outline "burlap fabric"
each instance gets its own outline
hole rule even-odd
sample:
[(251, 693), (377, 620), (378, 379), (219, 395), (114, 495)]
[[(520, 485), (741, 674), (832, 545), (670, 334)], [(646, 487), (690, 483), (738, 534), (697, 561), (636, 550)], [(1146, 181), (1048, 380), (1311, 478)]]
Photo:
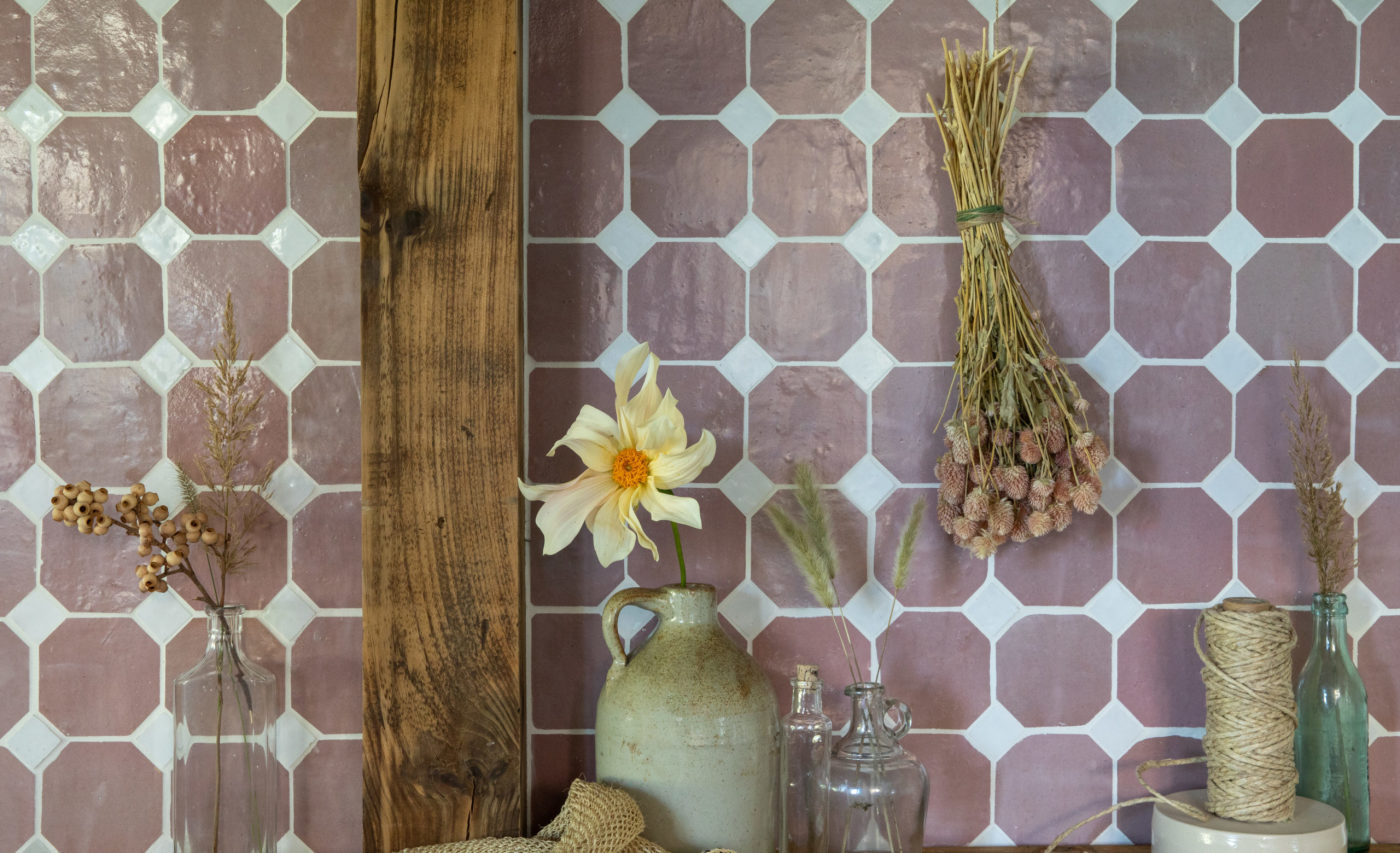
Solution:
[[(636, 802), (623, 790), (604, 784), (575, 780), (571, 785), (565, 804), (557, 817), (532, 838), (490, 838), (417, 847), (399, 853), (668, 853), (665, 849), (641, 836), (645, 821)], [(734, 851), (717, 850), (710, 853), (734, 853)]]

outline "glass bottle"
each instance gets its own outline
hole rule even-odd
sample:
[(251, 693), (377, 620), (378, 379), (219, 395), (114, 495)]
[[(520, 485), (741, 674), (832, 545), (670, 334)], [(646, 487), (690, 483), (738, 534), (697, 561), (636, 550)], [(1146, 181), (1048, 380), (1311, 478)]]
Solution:
[(1297, 698), (1299, 718), (1295, 738), (1295, 759), (1299, 774), (1297, 794), (1335, 806), (1346, 818), (1349, 853), (1369, 850), (1368, 714), (1366, 690), (1348, 652), (1346, 627), (1347, 603), (1344, 593), (1315, 593), (1312, 607), (1314, 635), (1311, 650), (1298, 679)]
[(832, 722), (822, 711), (822, 685), (816, 665), (798, 665), (796, 678), (791, 679), (792, 691), (791, 712), (781, 720), (780, 765), (780, 853), (826, 853), (827, 792), (831, 751)]
[(172, 831), (176, 851), (183, 853), (273, 853), (276, 845), (277, 773), (273, 751), (277, 698), (275, 677), (246, 656), (241, 643), (242, 605), (206, 609), (207, 645), (202, 660), (175, 680), (173, 694), (175, 726), (175, 752), (172, 779)]
[[(886, 699), (883, 685), (869, 682), (849, 685), (844, 692), (853, 699), (850, 731), (836, 746), (830, 766), (828, 847), (831, 853), (919, 853), (923, 848), (924, 819), (929, 790), (928, 776), (921, 762), (897, 743), (911, 728), (910, 708), (900, 700)], [(887, 722), (887, 715), (894, 713), (897, 719), (892, 728)]]

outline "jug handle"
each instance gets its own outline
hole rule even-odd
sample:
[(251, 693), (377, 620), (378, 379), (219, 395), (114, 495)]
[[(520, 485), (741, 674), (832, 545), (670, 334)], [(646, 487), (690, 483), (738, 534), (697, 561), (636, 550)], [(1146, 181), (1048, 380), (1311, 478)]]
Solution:
[(888, 699), (886, 703), (887, 711), (892, 709), (897, 711), (899, 719), (894, 729), (886, 725), (886, 730), (894, 740), (898, 741), (907, 734), (911, 727), (912, 717), (909, 706), (901, 700), (895, 699)]
[(616, 592), (605, 604), (602, 615), (603, 638), (613, 659), (613, 666), (625, 666), (628, 662), (628, 658), (624, 650), (617, 623), (620, 612), (625, 606), (638, 606), (664, 617), (669, 609), (666, 591), (659, 589), (633, 587)]

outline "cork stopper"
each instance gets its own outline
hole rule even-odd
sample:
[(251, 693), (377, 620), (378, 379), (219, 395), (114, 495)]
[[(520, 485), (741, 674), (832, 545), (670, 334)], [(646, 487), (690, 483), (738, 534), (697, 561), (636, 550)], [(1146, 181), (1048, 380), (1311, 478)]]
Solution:
[(798, 664), (796, 672), (796, 680), (800, 682), (816, 682), (818, 679), (818, 666), (809, 664)]
[(1253, 597), (1231, 597), (1224, 600), (1221, 605), (1225, 611), (1252, 613), (1268, 611), (1273, 607), (1268, 601)]

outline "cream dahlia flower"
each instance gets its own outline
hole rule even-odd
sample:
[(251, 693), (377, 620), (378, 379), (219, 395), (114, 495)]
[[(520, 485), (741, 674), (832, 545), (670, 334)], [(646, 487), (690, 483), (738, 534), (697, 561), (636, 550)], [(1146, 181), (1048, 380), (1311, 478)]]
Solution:
[[(586, 404), (564, 437), (548, 452), (551, 457), (561, 445), (573, 450), (589, 469), (570, 482), (559, 485), (530, 485), (518, 480), (520, 490), (527, 499), (544, 501), (536, 522), (545, 537), (544, 554), (554, 554), (570, 544), (584, 524), (592, 532), (596, 555), (604, 566), (624, 558), (639, 541), (658, 560), (657, 546), (643, 531), (635, 510), (639, 502), (656, 521), (671, 521), (700, 529), (701, 521), (697, 500), (669, 495), (670, 489), (690, 483), (715, 457), (715, 439), (707, 429), (696, 443), (687, 446), (684, 420), (669, 389), (663, 394), (655, 384), (659, 361), (644, 342), (624, 355), (616, 369), (616, 420)], [(645, 362), (646, 375), (638, 394), (628, 399), (635, 375)]]

